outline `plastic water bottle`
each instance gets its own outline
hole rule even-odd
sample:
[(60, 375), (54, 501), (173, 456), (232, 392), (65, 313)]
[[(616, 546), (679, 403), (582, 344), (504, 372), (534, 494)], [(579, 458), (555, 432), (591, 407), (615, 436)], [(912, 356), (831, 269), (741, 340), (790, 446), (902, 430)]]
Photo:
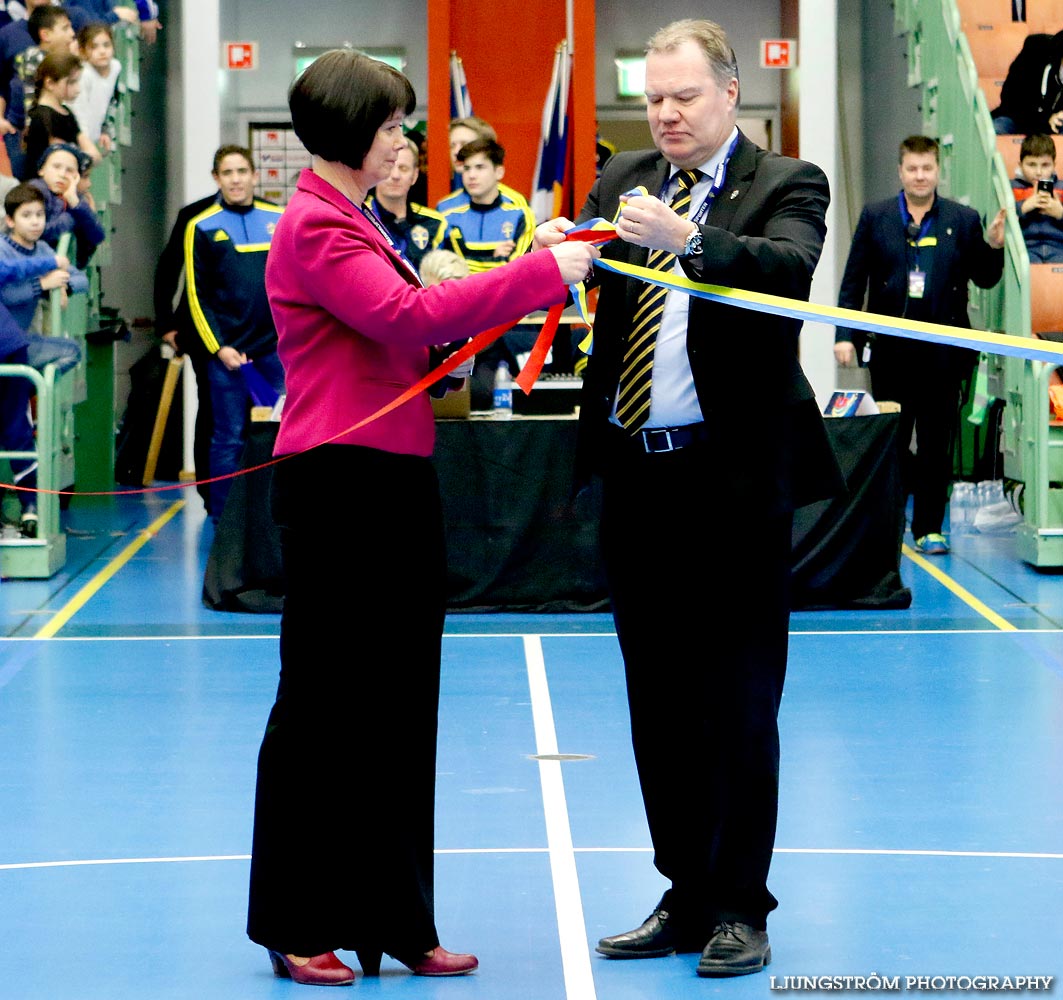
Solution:
[(950, 527), (951, 533), (956, 535), (970, 533), (977, 503), (977, 489), (974, 483), (963, 481), (953, 483), (950, 501)]
[(513, 416), (512, 397), (512, 380), (507, 361), (501, 361), (498, 365), (494, 379), (492, 407), (493, 411), (493, 417), (497, 419), (509, 419)]

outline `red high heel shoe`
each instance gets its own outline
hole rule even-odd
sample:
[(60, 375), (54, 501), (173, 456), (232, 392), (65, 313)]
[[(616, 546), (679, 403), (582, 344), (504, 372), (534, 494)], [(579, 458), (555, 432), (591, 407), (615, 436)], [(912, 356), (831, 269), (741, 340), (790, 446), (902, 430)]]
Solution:
[(307, 985), (332, 986), (349, 985), (355, 983), (355, 972), (344, 964), (331, 952), (312, 957), (305, 965), (297, 965), (284, 954), (269, 950), (269, 954), (275, 975), (279, 978), (290, 978), (297, 983)]
[[(478, 966), (478, 959), (470, 954), (457, 954), (449, 952), (440, 945), (427, 954), (415, 957), (393, 956), (416, 975), (427, 976), (452, 976), (472, 973)], [(364, 976), (378, 976), (382, 952), (363, 949), (356, 952)]]

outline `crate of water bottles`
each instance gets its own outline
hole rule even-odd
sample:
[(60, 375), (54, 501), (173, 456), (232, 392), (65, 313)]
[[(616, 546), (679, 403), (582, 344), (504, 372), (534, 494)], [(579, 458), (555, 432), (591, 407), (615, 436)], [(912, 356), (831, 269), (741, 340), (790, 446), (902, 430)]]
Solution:
[(1004, 534), (1013, 532), (1023, 519), (1015, 499), (1014, 491), (1010, 496), (1005, 495), (1003, 480), (987, 480), (976, 483), (961, 481), (953, 483), (950, 501), (950, 528), (952, 536), (968, 534)]

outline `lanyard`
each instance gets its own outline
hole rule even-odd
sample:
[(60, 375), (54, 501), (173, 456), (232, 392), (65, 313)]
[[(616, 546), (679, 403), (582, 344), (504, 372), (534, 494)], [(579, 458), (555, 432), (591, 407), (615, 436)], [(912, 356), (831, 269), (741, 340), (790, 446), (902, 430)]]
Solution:
[[(713, 201), (725, 183), (729, 161), (732, 156), (740, 138), (740, 134), (736, 134), (729, 147), (723, 159), (718, 166), (711, 186), (699, 208), (691, 220), (699, 225), (703, 222)], [(664, 195), (670, 185), (672, 177), (666, 179), (659, 195), (659, 200), (664, 201)]]
[(385, 239), (390, 247), (396, 252), (406, 267), (414, 276), (418, 284), (422, 284), (417, 269), (403, 252), (402, 248), (398, 247), (393, 237), (377, 216), (374, 211), (367, 209), (363, 203), (359, 207), (364, 215)]
[(920, 244), (929, 231), (934, 220), (929, 211), (922, 221), (917, 236), (913, 238), (908, 232), (909, 225), (914, 224), (914, 220), (907, 209), (903, 190), (898, 195), (898, 203), (902, 224), (905, 228), (909, 245), (914, 248), (915, 264), (916, 271), (920, 269)]

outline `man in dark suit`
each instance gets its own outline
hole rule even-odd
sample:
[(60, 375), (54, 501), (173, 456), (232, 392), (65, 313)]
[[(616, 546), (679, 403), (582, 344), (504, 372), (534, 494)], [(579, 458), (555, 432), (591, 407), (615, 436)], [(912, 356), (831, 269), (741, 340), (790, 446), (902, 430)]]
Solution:
[[(977, 211), (937, 195), (939, 160), (938, 142), (928, 136), (909, 136), (899, 146), (899, 173), (902, 189), (896, 196), (865, 206), (856, 226), (839, 293), (839, 306), (861, 310), (866, 297), (869, 312), (968, 328), (968, 281), (985, 288), (994, 286), (1002, 275), (1005, 211), (1001, 209), (985, 233)], [(974, 351), (912, 339), (876, 335), (869, 353), (872, 392), (877, 400), (898, 402), (902, 408), (897, 440), (901, 443), (907, 493), (913, 493), (912, 534), (917, 550), (934, 556), (950, 551), (942, 530), (952, 472), (952, 453), (964, 379), (969, 376), (977, 356)], [(840, 365), (851, 368), (864, 353), (865, 334), (843, 327), (836, 328), (835, 357)], [(917, 444), (914, 456), (908, 451), (914, 426)]]
[[(766, 884), (775, 838), (779, 773), (778, 715), (787, 658), (791, 537), (794, 508), (834, 494), (842, 485), (817, 404), (798, 359), (799, 321), (712, 302), (673, 290), (656, 300), (654, 283), (601, 269), (592, 354), (585, 372), (577, 465), (581, 478), (595, 472), (602, 480), (601, 542), (613, 613), (625, 666), (635, 756), (658, 871), (671, 883), (651, 915), (634, 931), (601, 939), (597, 951), (614, 958), (652, 957), (700, 950), (699, 976), (727, 976), (758, 972), (771, 960), (765, 918), (778, 905)], [(825, 233), (828, 185), (819, 167), (759, 149), (735, 127), (740, 88), (734, 55), (723, 29), (711, 22), (687, 20), (665, 27), (650, 40), (646, 64), (648, 116), (656, 150), (618, 153), (607, 161), (578, 219), (613, 218), (620, 238), (603, 246), (603, 256), (619, 265), (646, 265), (701, 282), (806, 299)], [(568, 220), (554, 220), (539, 227), (539, 243), (560, 239)], [(665, 305), (656, 336), (653, 315)]]

